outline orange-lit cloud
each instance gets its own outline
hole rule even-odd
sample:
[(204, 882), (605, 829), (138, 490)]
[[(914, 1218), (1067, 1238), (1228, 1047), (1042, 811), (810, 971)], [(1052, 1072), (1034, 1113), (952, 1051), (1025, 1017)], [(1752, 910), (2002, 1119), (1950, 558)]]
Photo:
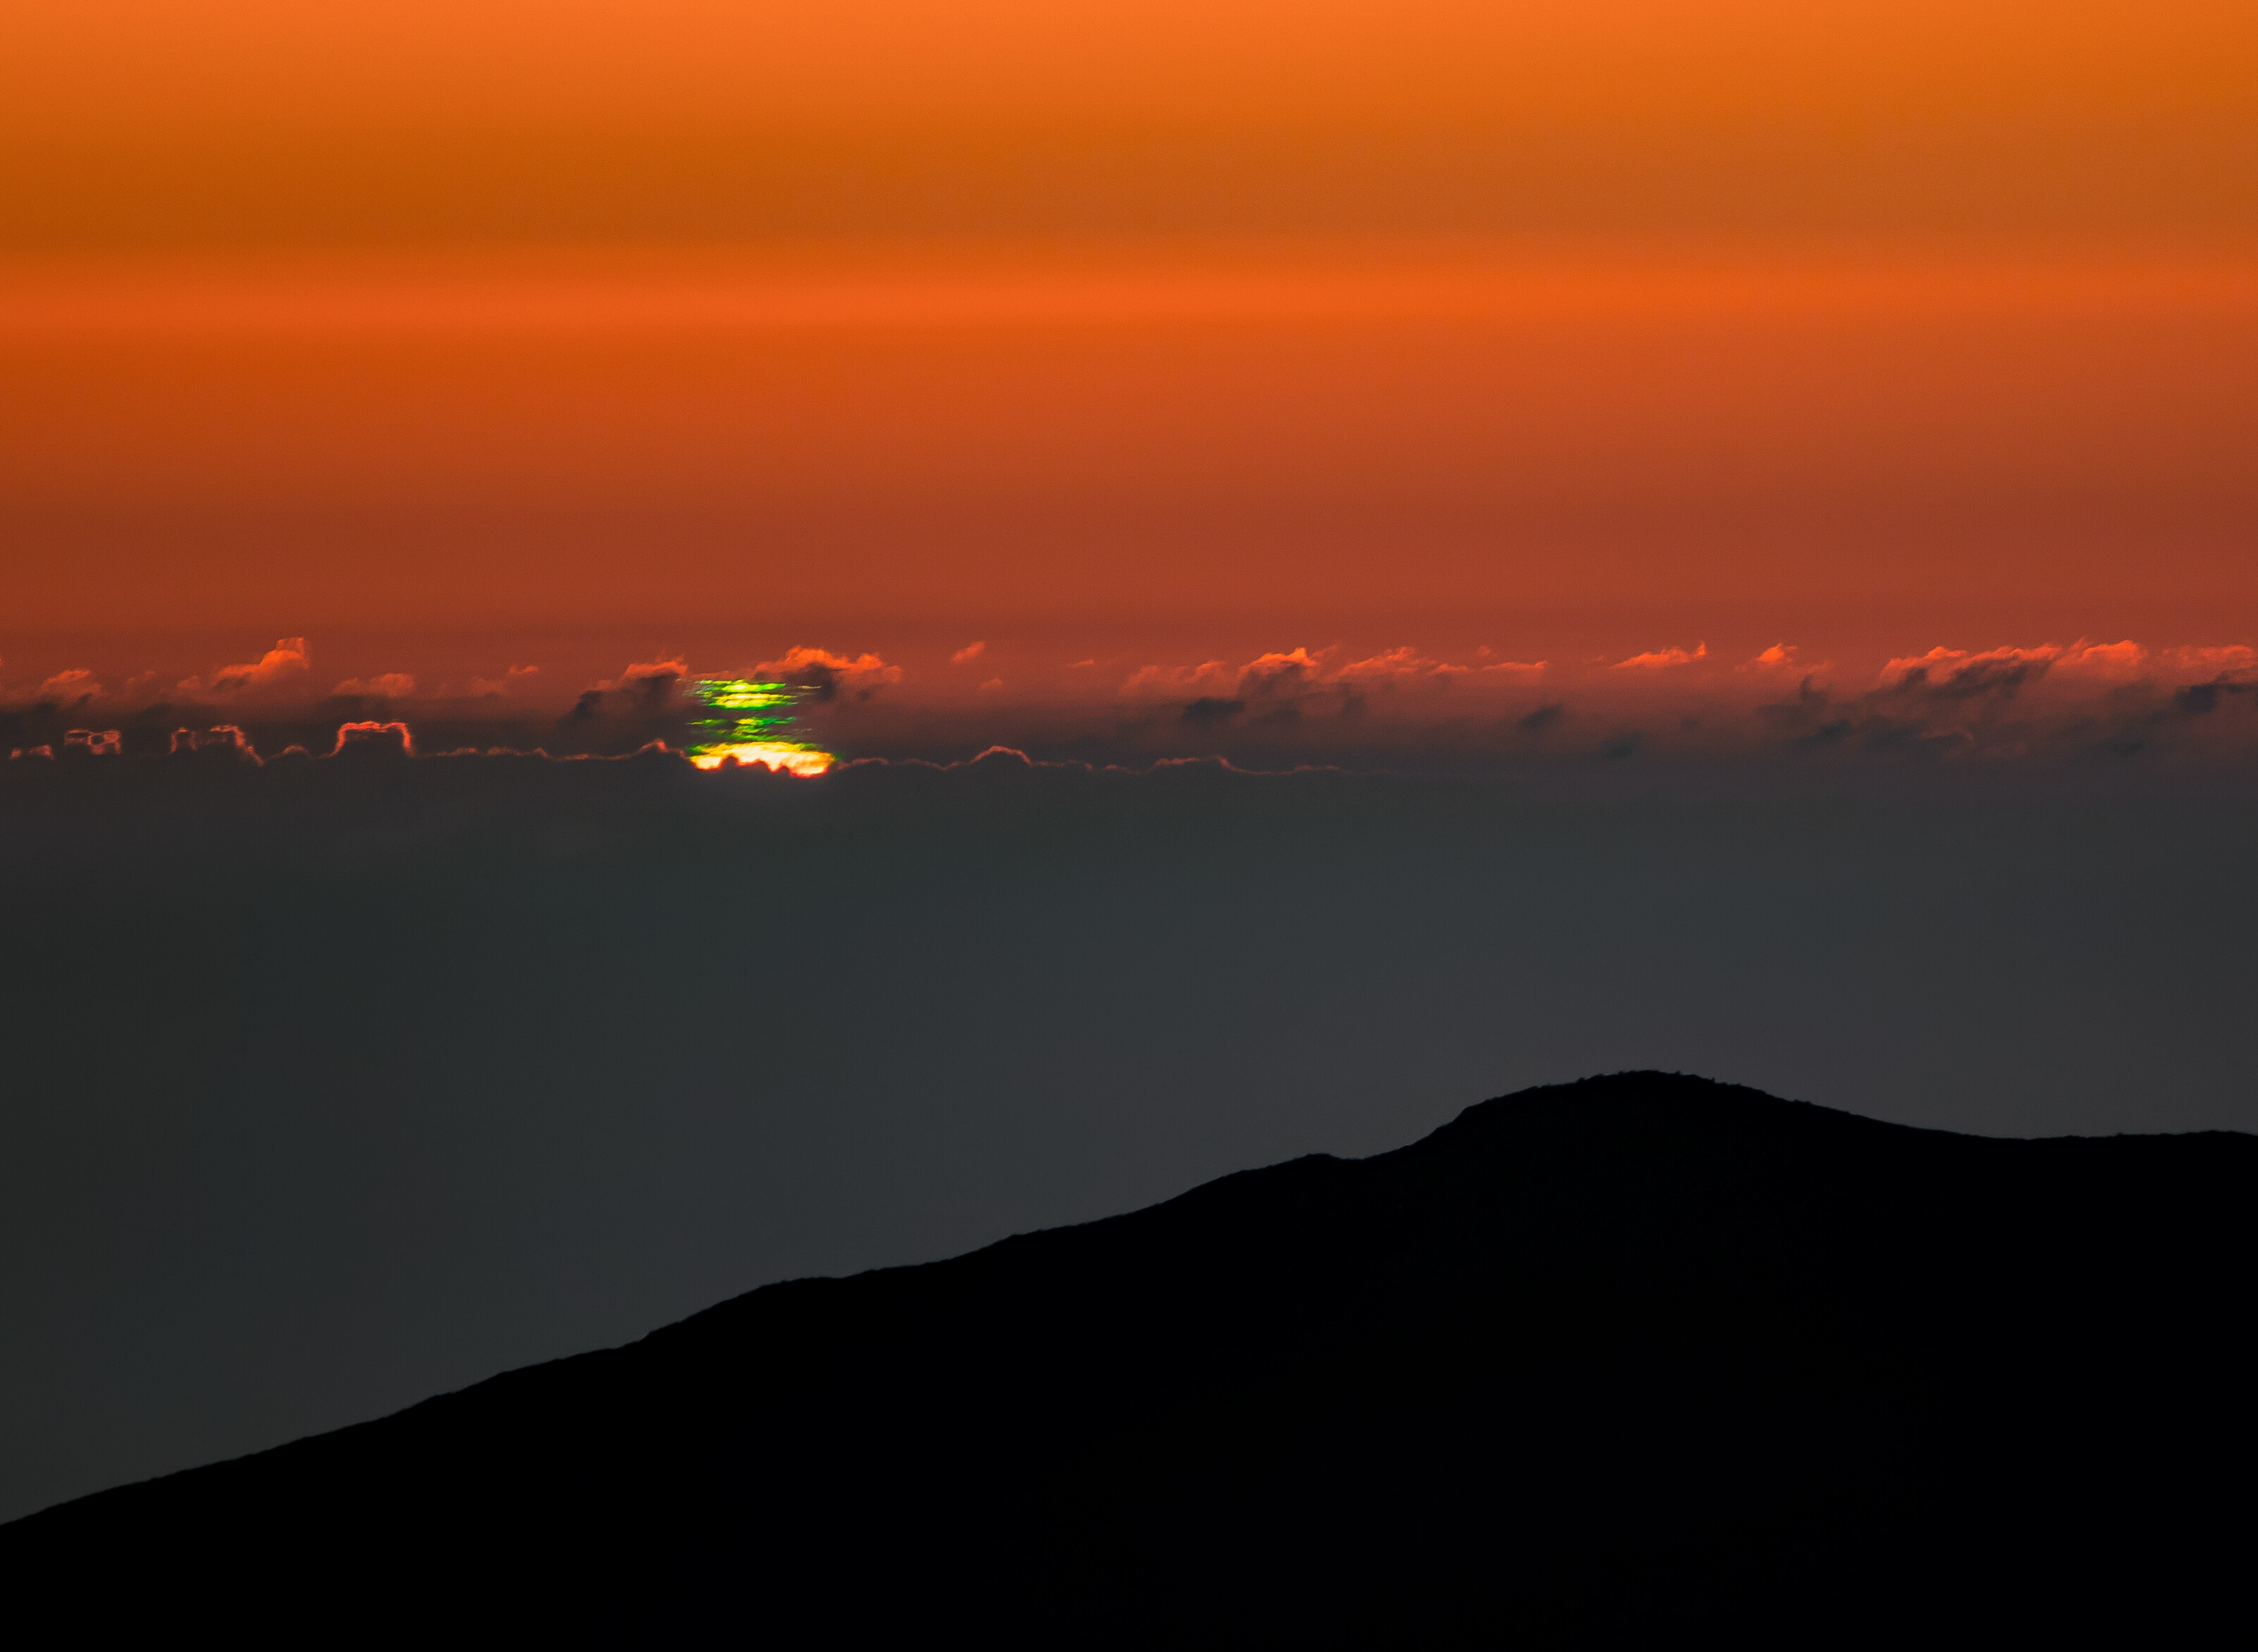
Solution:
[(1142, 666), (1122, 684), (1122, 696), (1132, 698), (1177, 696), (1239, 696), (1276, 699), (1310, 690), (1339, 687), (1360, 689), (1459, 683), (1527, 683), (1537, 678), (1547, 670), (1545, 662), (1492, 661), (1478, 656), (1474, 663), (1446, 663), (1408, 644), (1336, 665), (1329, 663), (1338, 651), (1329, 648), (1313, 652), (1306, 647), (1266, 653), (1234, 669), (1216, 659), (1194, 666)]
[(2058, 648), (2045, 646), (2031, 650), (2004, 646), (1978, 654), (1937, 646), (1922, 655), (1897, 657), (1888, 661), (1882, 669), (1880, 678), (1885, 683), (1928, 679), (1938, 673), (1956, 674), (1964, 670), (1994, 664), (2047, 666), (2059, 653)]
[(1736, 668), (1741, 672), (1768, 676), (1824, 673), (1833, 667), (1832, 660), (1811, 661), (1805, 659), (1800, 646), (1775, 642)]
[(811, 690), (819, 700), (832, 700), (843, 688), (865, 699), (881, 687), (901, 682), (905, 672), (869, 651), (852, 657), (816, 648), (795, 646), (778, 659), (760, 663), (755, 669), (756, 675)]
[(1684, 666), (1706, 659), (1708, 653), (1705, 642), (1698, 644), (1696, 649), (1691, 652), (1675, 647), (1637, 654), (1617, 662), (1613, 670), (1658, 670)]
[(644, 689), (654, 684), (667, 683), (687, 677), (689, 669), (685, 659), (678, 657), (631, 664), (624, 668), (617, 678), (601, 680), (593, 686), (600, 692)]
[(1328, 680), (1369, 685), (1430, 683), (1496, 681), (1530, 682), (1547, 670), (1547, 662), (1519, 662), (1487, 659), (1488, 649), (1480, 650), (1474, 663), (1453, 663), (1434, 658), (1410, 646), (1401, 646), (1345, 665)]
[(1901, 682), (1918, 674), (1923, 679), (1960, 680), (1974, 675), (2017, 669), (2034, 673), (2056, 669), (2126, 675), (2138, 672), (2150, 656), (2148, 649), (2129, 640), (2112, 644), (2091, 643), (2083, 639), (2070, 645), (2048, 643), (2028, 648), (2005, 646), (1978, 652), (1937, 647), (1922, 655), (1892, 658), (1883, 668), (1880, 680)]
[(961, 665), (968, 663), (977, 658), (985, 651), (986, 644), (982, 641), (976, 641), (952, 654), (950, 657), (952, 664)]
[(85, 669), (71, 669), (51, 676), (42, 682), (35, 692), (39, 698), (82, 703), (103, 696), (103, 690), (92, 671)]
[(208, 681), (193, 676), (179, 684), (176, 691), (185, 694), (208, 694), (228, 695), (252, 692), (290, 685), (309, 670), (310, 656), (306, 640), (301, 637), (281, 639), (256, 662), (216, 669)]
[(2109, 644), (2088, 643), (2082, 641), (2066, 649), (2058, 663), (2063, 669), (2095, 670), (2125, 675), (2140, 670), (2148, 659), (2148, 651), (2138, 643), (2127, 640)]
[(409, 755), (415, 754), (410, 727), (405, 722), (366, 720), (344, 723), (337, 728), (332, 756), (351, 752)]
[(1126, 698), (1175, 697), (1183, 695), (1226, 695), (1237, 691), (1241, 672), (1219, 660), (1210, 660), (1193, 667), (1148, 665), (1139, 668), (1122, 685), (1120, 692)]
[(1239, 670), (1234, 686), (1238, 691), (1259, 695), (1276, 695), (1324, 682), (1323, 654), (1314, 656), (1303, 646), (1290, 651), (1265, 653)]

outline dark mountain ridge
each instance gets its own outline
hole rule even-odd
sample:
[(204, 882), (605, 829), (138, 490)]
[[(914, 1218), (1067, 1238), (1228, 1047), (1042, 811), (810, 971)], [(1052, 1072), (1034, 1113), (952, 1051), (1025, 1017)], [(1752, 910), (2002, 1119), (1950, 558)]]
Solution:
[(1976, 1614), (2024, 1627), (2127, 1616), (2148, 1628), (2221, 1605), (2247, 1563), (2250, 1367), (2240, 1322), (2251, 1272), (2258, 1138), (2229, 1134), (2007, 1141), (1914, 1130), (1676, 1075), (1631, 1073), (1476, 1105), (1415, 1145), (1358, 1162), (1317, 1156), (1225, 1178), (1135, 1214), (1010, 1239), (950, 1261), (766, 1287), (622, 1347), (511, 1372), (376, 1422), (63, 1505), (0, 1529), (0, 1563), (19, 1592), (86, 1600), (95, 1616), (331, 1625), (463, 1621), (792, 1641), (951, 1628), (1001, 1639), (1479, 1641), (1701, 1620), (1837, 1637)]

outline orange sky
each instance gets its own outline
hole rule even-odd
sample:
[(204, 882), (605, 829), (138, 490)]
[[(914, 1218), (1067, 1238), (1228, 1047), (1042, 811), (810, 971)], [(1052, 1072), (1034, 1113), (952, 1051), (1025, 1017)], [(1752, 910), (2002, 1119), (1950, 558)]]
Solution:
[(1224, 629), (1260, 649), (1366, 625), (1374, 646), (1608, 630), (1637, 649), (1736, 625), (1904, 650), (2139, 633), (2154, 644), (2248, 641), (2258, 629), (2258, 14), (2235, 4), (1665, 4), (1190, 5), (565, 4), (114, 4), (13, 11), (0, 39), (0, 551), (10, 565), (0, 653), (59, 632), (242, 629), (245, 646), (310, 631), (533, 627), (755, 627), (763, 647), (883, 634)]
[(1912, 228), (2246, 232), (2258, 202), (2258, 117), (2251, 99), (2258, 21), (2240, 0), (834, 0), (757, 4), (722, 0), (82, 0), (10, 9), (0, 21), (0, 223), (11, 242), (532, 237), (583, 239), (805, 232), (1401, 229)]

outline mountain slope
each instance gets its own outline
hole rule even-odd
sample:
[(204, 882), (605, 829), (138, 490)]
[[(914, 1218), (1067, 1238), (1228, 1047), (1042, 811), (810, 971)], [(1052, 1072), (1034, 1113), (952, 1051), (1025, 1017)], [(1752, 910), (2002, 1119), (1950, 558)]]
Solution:
[(2238, 1574), (2248, 1521), (2216, 1502), (2252, 1463), (2243, 1334), (2258, 1138), (2222, 1135), (2010, 1142), (1906, 1129), (1687, 1078), (1642, 1073), (1537, 1090), (1480, 1105), (1414, 1145), (1360, 1162), (1315, 1157), (1229, 1177), (1128, 1216), (1014, 1238), (949, 1262), (765, 1287), (619, 1349), (513, 1372), (375, 1422), (60, 1507), (0, 1530), (0, 1569), (47, 1588), (99, 1573), (110, 1613), (422, 1622), (436, 1610), (522, 1626), (692, 1628), (763, 1640), (975, 1626), (993, 1638), (1476, 1641), (1688, 1619), (1847, 1630), (1921, 1622), (1947, 1606), (2017, 1621), (2197, 1611)]

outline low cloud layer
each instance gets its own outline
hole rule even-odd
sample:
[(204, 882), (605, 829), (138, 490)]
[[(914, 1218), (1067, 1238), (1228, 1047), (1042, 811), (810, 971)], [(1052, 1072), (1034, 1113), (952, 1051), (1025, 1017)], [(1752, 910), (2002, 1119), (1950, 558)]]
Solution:
[(289, 638), (255, 661), (160, 691), (149, 671), (108, 688), (93, 670), (75, 667), (0, 693), (0, 751), (26, 761), (99, 749), (124, 759), (171, 755), (182, 732), (229, 727), (259, 755), (330, 749), (341, 723), (404, 721), (422, 752), (507, 749), (566, 755), (620, 755), (656, 743), (679, 748), (701, 738), (695, 678), (749, 677), (792, 689), (791, 737), (847, 762), (873, 758), (953, 762), (999, 744), (1043, 758), (1133, 767), (1187, 756), (1217, 757), (1252, 769), (1322, 765), (1415, 772), (1524, 771), (1532, 764), (1762, 764), (1888, 769), (1940, 764), (2246, 765), (2258, 756), (2258, 649), (2241, 644), (2148, 646), (2132, 639), (1932, 649), (1890, 656), (1879, 669), (1844, 670), (1784, 640), (1746, 656), (1674, 643), (1580, 661), (1443, 658), (1409, 643), (1372, 653), (1300, 645), (1245, 657), (1101, 670), (1094, 661), (988, 674), (998, 656), (983, 642), (918, 672), (875, 653), (802, 645), (752, 664), (703, 665), (683, 654), (642, 661), (587, 682), (514, 663), (494, 676), (428, 680), (409, 671), (373, 671), (314, 691), (307, 642)]

